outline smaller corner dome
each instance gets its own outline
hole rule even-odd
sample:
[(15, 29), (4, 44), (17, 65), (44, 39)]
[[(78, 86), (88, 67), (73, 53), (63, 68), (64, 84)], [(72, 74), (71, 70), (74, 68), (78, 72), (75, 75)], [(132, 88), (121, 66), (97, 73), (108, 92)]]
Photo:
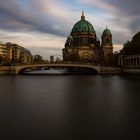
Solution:
[(103, 31), (103, 35), (112, 35), (111, 31), (106, 27), (107, 28)]

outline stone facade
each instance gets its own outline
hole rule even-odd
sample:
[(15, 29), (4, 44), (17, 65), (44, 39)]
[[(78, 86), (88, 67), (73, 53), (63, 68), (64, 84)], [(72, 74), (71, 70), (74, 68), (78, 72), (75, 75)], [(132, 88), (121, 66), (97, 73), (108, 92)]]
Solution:
[(103, 32), (102, 37), (102, 44), (101, 45), (103, 49), (104, 55), (104, 63), (107, 65), (111, 64), (110, 63), (110, 58), (113, 53), (113, 48), (112, 39), (112, 35), (109, 29), (107, 29), (107, 26), (106, 28)]
[(137, 55), (120, 55), (118, 61), (119, 66), (121, 66), (125, 68), (140, 68), (140, 54), (135, 54)]
[(8, 59), (8, 60), (12, 62), (10, 63), (15, 63), (30, 64), (32, 61), (32, 56), (31, 52), (27, 49), (16, 44), (8, 42), (8, 43), (5, 44), (1, 44), (0, 47), (0, 54), (4, 59)]
[(5, 46), (6, 45), (0, 42), (0, 56), (3, 57), (7, 55), (7, 47)]
[(123, 48), (120, 52), (118, 59), (118, 65), (122, 67), (124, 71), (125, 72), (130, 73), (134, 73), (132, 74), (139, 73), (140, 75), (140, 45), (139, 47), (140, 39), (140, 32), (139, 32), (133, 36), (131, 41), (129, 41), (126, 43), (125, 43)]
[(109, 59), (108, 55), (113, 53), (112, 35), (109, 29), (104, 30), (102, 37), (102, 43), (100, 46), (100, 42), (96, 34), (96, 32), (94, 29), (94, 28), (91, 23), (86, 20), (85, 19), (84, 13), (82, 12), (81, 20), (76, 23), (73, 28), (65, 43), (65, 48), (61, 51), (63, 51), (63, 61), (67, 61), (84, 63), (103, 64), (107, 63), (107, 59)]

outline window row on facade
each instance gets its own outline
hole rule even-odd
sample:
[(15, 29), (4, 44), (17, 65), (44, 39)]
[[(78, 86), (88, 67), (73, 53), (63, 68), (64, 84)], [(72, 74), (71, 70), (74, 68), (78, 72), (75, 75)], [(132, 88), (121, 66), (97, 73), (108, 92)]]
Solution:
[(27, 49), (25, 49), (25, 48), (18, 45), (17, 44), (9, 43), (4, 44), (0, 43), (0, 56), (3, 58), (7, 58), (13, 63), (19, 63), (28, 64), (32, 62), (32, 56), (31, 52)]
[(124, 57), (119, 58), (119, 59), (118, 62), (119, 60), (119, 65), (124, 67), (131, 68), (137, 67), (135, 68), (140, 67), (140, 56), (136, 56), (138, 57), (130, 57), (126, 58), (128, 57), (122, 58)]

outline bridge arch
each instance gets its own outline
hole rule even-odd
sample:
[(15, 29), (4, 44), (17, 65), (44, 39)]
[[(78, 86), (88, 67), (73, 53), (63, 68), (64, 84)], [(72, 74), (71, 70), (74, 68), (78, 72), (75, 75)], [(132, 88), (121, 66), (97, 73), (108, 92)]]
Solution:
[[(70, 69), (71, 68), (84, 69), (82, 70), (86, 69), (88, 69), (86, 70), (90, 73), (88, 74), (99, 74), (100, 73), (100, 69), (99, 66), (96, 66), (84, 64), (38, 64), (34, 65), (30, 65), (20, 66), (15, 67), (16, 71), (16, 74), (20, 74), (24, 73), (25, 70), (28, 69), (39, 67), (47, 67), (51, 68), (55, 67), (66, 68)], [(83, 72), (84, 74), (84, 71)]]

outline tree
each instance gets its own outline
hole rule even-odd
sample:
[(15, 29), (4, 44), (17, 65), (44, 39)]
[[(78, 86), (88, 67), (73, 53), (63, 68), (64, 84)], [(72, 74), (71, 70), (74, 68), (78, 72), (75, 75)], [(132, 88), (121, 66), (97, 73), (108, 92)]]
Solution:
[(37, 54), (38, 55), (34, 55), (33, 60), (33, 62), (38, 63), (44, 62), (43, 61), (43, 60), (42, 56), (41, 56)]
[(127, 43), (125, 43), (123, 48), (120, 52), (122, 53), (120, 54), (131, 55), (136, 54), (140, 54), (140, 45), (139, 47), (140, 41), (140, 32), (138, 32), (138, 33), (134, 35), (131, 41), (127, 41)]

